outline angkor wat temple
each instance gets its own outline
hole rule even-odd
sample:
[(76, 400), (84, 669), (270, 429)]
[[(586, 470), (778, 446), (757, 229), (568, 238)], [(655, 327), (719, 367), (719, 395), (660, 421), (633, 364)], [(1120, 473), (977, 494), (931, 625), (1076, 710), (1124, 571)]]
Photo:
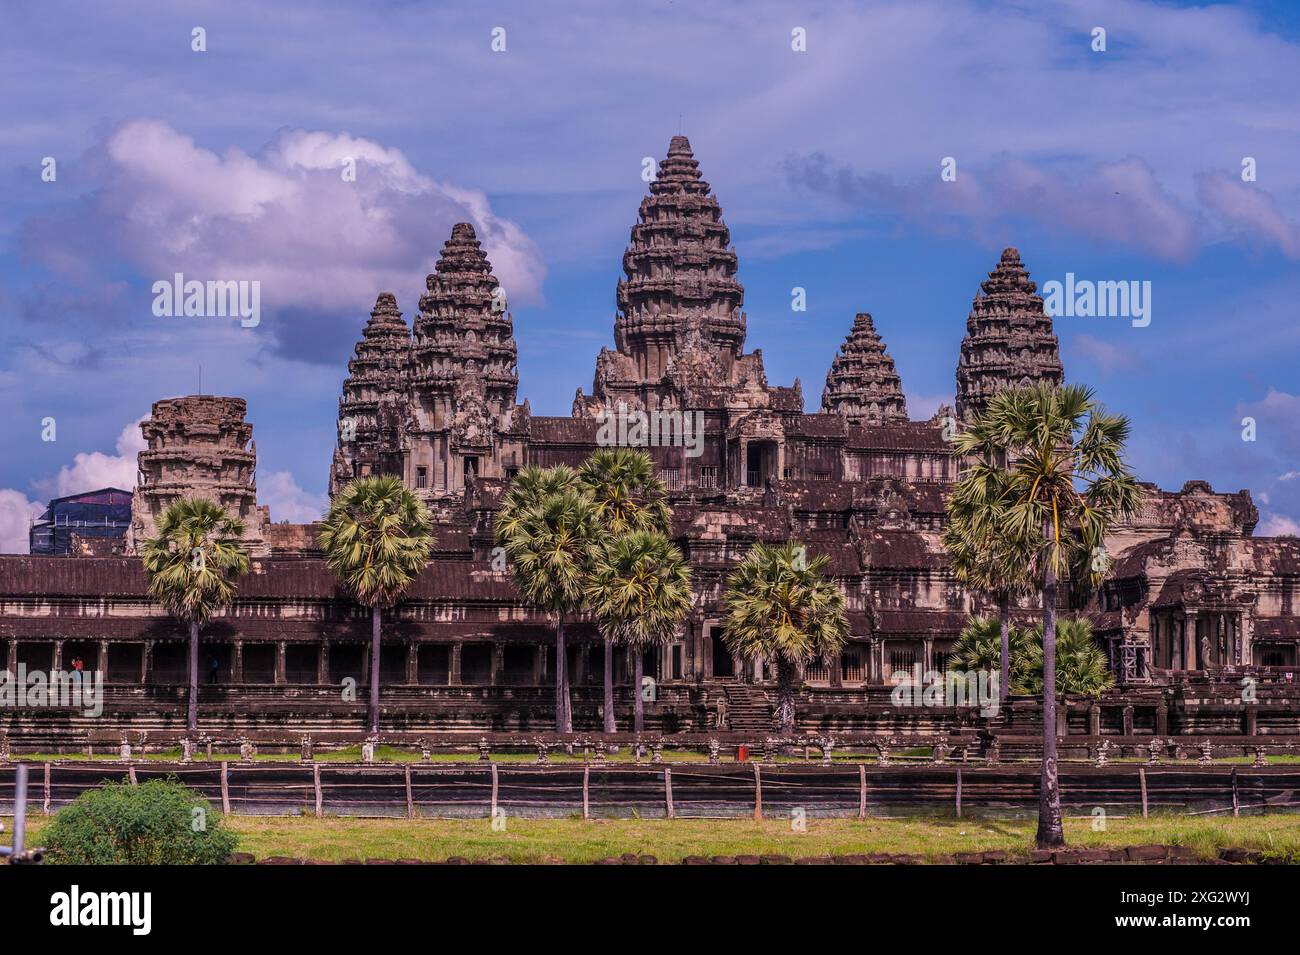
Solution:
[[(673, 440), (647, 446), (671, 492), (675, 539), (691, 563), (696, 589), (695, 609), (672, 643), (647, 654), (646, 670), (659, 684), (647, 721), (662, 728), (704, 728), (722, 712), (750, 719), (771, 673), (724, 650), (719, 600), (726, 574), (756, 541), (798, 540), (831, 559), (828, 569), (846, 593), (852, 636), (838, 658), (806, 669), (800, 715), (807, 725), (855, 726), (858, 713), (876, 712), (893, 672), (941, 668), (946, 651), (971, 615), (992, 607), (954, 581), (940, 542), (946, 492), (958, 470), (949, 445), (952, 430), (1008, 385), (1066, 379), (1050, 319), (1017, 249), (1006, 249), (975, 294), (956, 370), (956, 407), (912, 421), (898, 373), (870, 314), (857, 314), (828, 370), (819, 412), (806, 413), (802, 386), (769, 384), (761, 350), (747, 351), (743, 291), (728, 227), (685, 137), (677, 136), (643, 200), (617, 283), (614, 346), (599, 353), (590, 395), (578, 388), (569, 417), (535, 415), (519, 397), (513, 319), (472, 226), (455, 225), (408, 326), (393, 293), (379, 294), (341, 388), (338, 443), (328, 473), (331, 493), (356, 475), (397, 474), (427, 502), (436, 519), (435, 555), (387, 625), (382, 663), (384, 722), (394, 728), (509, 729), (550, 724), (554, 644), (551, 620), (521, 602), (493, 546), (493, 512), (512, 475), (525, 465), (579, 464), (601, 443), (600, 430), (611, 414), (701, 420), (702, 441)], [(364, 684), (368, 615), (345, 596), (315, 550), (312, 526), (276, 524), (257, 503), (252, 429), (242, 399), (193, 396), (157, 402), (145, 424), (130, 549), (167, 504), (187, 494), (209, 495), (245, 519), (255, 569), (240, 582), (238, 601), (202, 630), (201, 722), (224, 727), (361, 725), (364, 705), (340, 700), (339, 683), (349, 676)], [(1142, 512), (1108, 541), (1114, 569), (1098, 594), (1062, 596), (1062, 612), (1088, 615), (1125, 695), (1175, 694), (1190, 676), (1280, 675), (1299, 661), (1300, 539), (1252, 537), (1258, 516), (1248, 491), (1220, 492), (1191, 480), (1176, 492), (1150, 487)], [(60, 669), (75, 655), (108, 674), (107, 726), (184, 726), (185, 630), (148, 598), (138, 558), (125, 557), (0, 557), (0, 636), (8, 669)], [(602, 644), (591, 624), (578, 623), (569, 635), (576, 726), (597, 728)], [(77, 721), (47, 713), (0, 713), (11, 736)], [(615, 662), (620, 706), (630, 707), (630, 666), (620, 650)], [(1028, 620), (1039, 610), (1027, 600), (1016, 611)]]

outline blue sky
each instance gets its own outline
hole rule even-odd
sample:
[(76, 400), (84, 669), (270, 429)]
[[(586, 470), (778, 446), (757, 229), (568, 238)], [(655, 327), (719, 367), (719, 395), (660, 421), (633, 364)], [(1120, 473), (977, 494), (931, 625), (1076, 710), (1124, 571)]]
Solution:
[[(900, 2), (896, 3), (638, 2), (445, 4), (17, 3), (0, 9), (0, 402), (0, 550), (25, 550), (27, 520), (48, 496), (133, 480), (139, 420), (154, 400), (197, 390), (247, 397), (259, 449), (259, 493), (277, 520), (307, 520), (321, 509), (344, 364), (378, 291), (392, 290), (410, 321), (427, 273), (454, 221), (474, 221), (511, 299), (520, 353), (520, 392), (538, 413), (567, 414), (577, 386), (589, 390), (596, 352), (611, 342), (615, 281), (642, 194), (642, 157), (662, 158), (673, 133), (687, 133), (722, 205), (740, 257), (751, 348), (762, 348), (772, 384), (802, 380), (809, 410), (816, 410), (827, 368), (857, 311), (870, 311), (896, 362), (916, 418), (950, 397), (970, 298), (1004, 246), (1017, 245), (1034, 278), (1151, 281), (1152, 324), (1138, 329), (1122, 318), (1058, 318), (1066, 378), (1094, 386), (1108, 406), (1133, 417), (1132, 463), (1142, 477), (1173, 489), (1194, 478), (1254, 493), (1264, 533), (1300, 533), (1300, 110), (1300, 9), (1294, 4)], [(263, 320), (253, 329), (228, 319), (154, 317), (151, 284), (180, 270), (192, 278), (260, 281)], [(808, 311), (791, 312), (792, 287), (807, 289)], [(356, 183), (338, 175), (344, 156), (357, 160)], [(956, 182), (940, 179), (942, 158), (957, 159)], [(1242, 441), (1242, 418), (1256, 419), (1256, 441)], [(1242, 181), (1242, 158), (1255, 159), (1256, 180)], [(1092, 50), (1094, 27), (1106, 29), (1106, 51)], [(192, 50), (193, 28), (205, 29), (206, 52)], [(793, 29), (806, 31), (806, 52), (792, 50)], [(42, 181), (44, 158), (56, 160), (56, 180)], [(492, 51), (493, 29), (505, 29), (505, 51)], [(49, 416), (58, 440), (41, 440)]]

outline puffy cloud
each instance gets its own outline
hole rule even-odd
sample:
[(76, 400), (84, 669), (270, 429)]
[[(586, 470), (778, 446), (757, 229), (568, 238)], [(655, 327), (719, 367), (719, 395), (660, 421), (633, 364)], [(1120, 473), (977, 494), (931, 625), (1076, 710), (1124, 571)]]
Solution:
[[(135, 119), (116, 128), (91, 150), (87, 166), (98, 178), (97, 189), (79, 203), (35, 217), (24, 226), (25, 247), (31, 256), (61, 275), (89, 283), (106, 265), (102, 250), (111, 248), (140, 272), (148, 285), (182, 272), (188, 279), (260, 281), (261, 304), (279, 347), (312, 358), (311, 339), (320, 332), (321, 311), (352, 317), (350, 333), (381, 290), (392, 290), (410, 312), (455, 221), (471, 221), (511, 301), (538, 302), (545, 271), (538, 249), (517, 225), (494, 214), (484, 194), (437, 181), (417, 171), (400, 151), (346, 134), (285, 128), (257, 155), (232, 147), (218, 155), (161, 120)], [(137, 294), (129, 314), (149, 319), (154, 296)], [(355, 182), (343, 176), (348, 163), (355, 164)]]
[(277, 522), (308, 523), (321, 519), (328, 505), (327, 494), (314, 494), (303, 489), (290, 471), (276, 471), (258, 477), (258, 493), (259, 503), (269, 505), (272, 520)]
[(139, 427), (146, 415), (123, 427), (116, 441), (116, 456), (96, 451), (76, 453), (72, 465), (65, 465), (54, 477), (33, 482), (33, 488), (51, 498), (55, 498), (110, 487), (132, 490), (135, 486), (137, 475), (137, 454), (147, 446)]
[(1130, 348), (1125, 348), (1087, 334), (1079, 334), (1071, 338), (1072, 353), (1081, 355), (1090, 360), (1104, 372), (1110, 373), (1135, 368), (1140, 364), (1137, 354)]
[(1300, 259), (1300, 226), (1286, 218), (1271, 195), (1256, 185), (1221, 173), (1201, 174), (1197, 179), (1198, 196), (1204, 205), (1223, 219), (1231, 232), (1262, 245), (1276, 245), (1289, 259)]
[(0, 489), (0, 553), (28, 553), (30, 522), (43, 512), (45, 505), (30, 500), (21, 492), (10, 489)]
[(924, 228), (944, 234), (952, 231), (954, 219), (982, 233), (988, 224), (1008, 224), (1013, 217), (1034, 221), (1054, 231), (1066, 230), (1085, 238), (1133, 247), (1166, 259), (1186, 260), (1197, 247), (1193, 218), (1161, 185), (1148, 163), (1134, 157), (1075, 169), (1008, 159), (994, 165), (960, 169), (956, 181), (940, 183), (937, 172), (928, 180), (899, 181), (879, 173), (861, 174), (849, 165), (837, 163), (824, 153), (786, 157), (785, 172), (789, 184), (813, 193), (826, 195), (853, 206), (866, 206), (877, 212), (890, 212)]
[(1256, 536), (1300, 536), (1300, 522), (1285, 515), (1274, 513), (1269, 513), (1264, 515), (1256, 530)]

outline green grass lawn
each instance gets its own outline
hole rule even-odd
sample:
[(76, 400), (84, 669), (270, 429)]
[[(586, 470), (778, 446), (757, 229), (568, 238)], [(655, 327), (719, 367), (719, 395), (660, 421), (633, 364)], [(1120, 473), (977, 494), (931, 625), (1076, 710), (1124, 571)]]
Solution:
[[(233, 816), (226, 821), (239, 837), (239, 849), (261, 858), (276, 855), (336, 861), (370, 858), (440, 860), (453, 856), (525, 863), (554, 862), (586, 863), (629, 852), (654, 855), (660, 862), (677, 862), (689, 855), (781, 854), (795, 857), (887, 852), (909, 854), (933, 862), (957, 852), (1004, 850), (1023, 858), (1033, 846), (1034, 820), (920, 819), (808, 819), (805, 832), (794, 832), (788, 820), (693, 819), (655, 820), (506, 819), (504, 831), (493, 831), (489, 820), (428, 820)], [(1105, 831), (1093, 831), (1091, 819), (1070, 819), (1066, 821), (1067, 843), (1076, 846), (1110, 847), (1149, 843), (1186, 845), (1207, 859), (1221, 846), (1242, 846), (1300, 862), (1300, 815), (1212, 819), (1172, 814), (1147, 818), (1110, 818)], [(38, 845), (45, 819), (32, 818), (28, 844)]]

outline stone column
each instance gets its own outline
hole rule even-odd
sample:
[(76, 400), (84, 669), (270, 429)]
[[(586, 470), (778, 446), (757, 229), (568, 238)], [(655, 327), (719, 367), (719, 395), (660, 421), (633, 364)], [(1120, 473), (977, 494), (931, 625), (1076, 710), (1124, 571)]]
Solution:
[(490, 685), (495, 686), (499, 685), (504, 682), (504, 649), (502, 644), (493, 642), (491, 656)]
[(12, 679), (16, 680), (17, 676), (18, 660), (18, 642), (16, 638), (10, 638), (7, 640), (6, 663), (6, 668), (10, 674)]
[(585, 684), (588, 666), (589, 647), (585, 644), (578, 642), (575, 646), (574, 659), (574, 671), (570, 678), (571, 685)]
[(141, 662), (140, 681), (142, 685), (150, 683), (152, 679), (154, 641), (149, 640), (144, 642), (141, 655)]
[(533, 664), (533, 684), (539, 686), (543, 683), (545, 668), (545, 646), (539, 643), (534, 647)]
[(933, 662), (933, 638), (928, 637), (923, 639), (923, 675), (934, 669)]
[(274, 665), (274, 683), (280, 685), (287, 683), (287, 674), (286, 659), (287, 647), (285, 641), (278, 641), (276, 645), (276, 653)]
[(835, 688), (839, 688), (843, 686), (842, 677), (842, 652), (837, 652), (829, 659), (830, 677), (830, 685)]
[(405, 679), (407, 684), (414, 685), (419, 683), (419, 644), (413, 641), (407, 644), (406, 674)]
[(100, 640), (98, 646), (98, 650), (96, 666), (96, 670), (102, 675), (102, 679), (107, 683), (108, 672), (109, 643), (105, 640)]
[(329, 675), (329, 642), (322, 639), (319, 649), (317, 664), (317, 680), (318, 684), (325, 685), (330, 682)]
[(53, 643), (51, 666), (51, 672), (59, 672), (62, 668), (63, 646), (64, 640), (55, 640)]
[(461, 665), (463, 644), (461, 641), (457, 641), (452, 644), (450, 657), (449, 678), (449, 684), (455, 686), (461, 685), (462, 681), (462, 672)]
[(1249, 666), (1253, 664), (1253, 637), (1254, 621), (1253, 614), (1247, 611), (1242, 613), (1240, 634), (1241, 646), (1241, 657), (1242, 665)]
[(1184, 670), (1195, 670), (1199, 654), (1197, 626), (1197, 613), (1193, 611), (1185, 611), (1184, 629), (1183, 633), (1184, 655)]
[(243, 656), (243, 643), (242, 639), (236, 639), (233, 644), (232, 681), (234, 683), (239, 684), (244, 682)]

